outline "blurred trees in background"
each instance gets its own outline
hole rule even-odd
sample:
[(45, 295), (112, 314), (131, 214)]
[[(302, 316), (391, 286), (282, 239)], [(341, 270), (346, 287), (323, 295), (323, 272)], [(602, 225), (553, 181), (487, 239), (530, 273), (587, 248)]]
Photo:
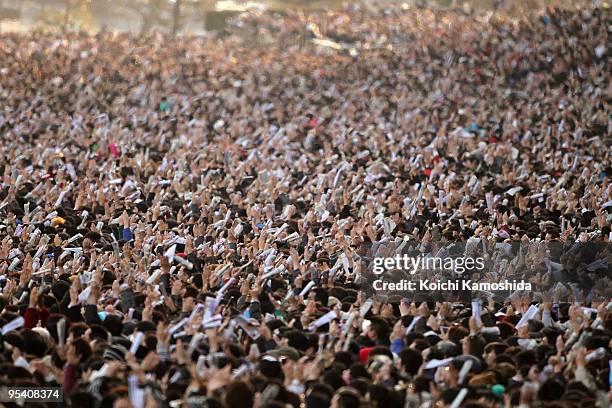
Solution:
[(155, 26), (166, 26), (168, 23), (167, 18), (165, 15), (165, 10), (168, 5), (168, 0), (120, 0), (119, 7), (124, 8), (129, 11), (135, 12), (141, 19), (140, 32), (146, 32), (150, 30)]
[[(0, 0), (0, 22), (11, 21), (20, 23), (23, 28), (37, 28), (61, 30), (95, 30), (106, 27), (120, 31), (134, 31), (147, 32), (153, 29), (175, 34), (181, 31), (200, 31), (208, 28), (217, 29), (224, 27), (226, 18), (239, 13), (246, 3), (262, 3), (276, 10), (317, 5), (324, 8), (338, 6), (343, 0), (227, 0), (223, 1), (213, 0)], [(431, 5), (446, 7), (459, 7), (465, 5), (494, 8), (504, 6), (509, 10), (515, 6), (526, 9), (536, 9), (554, 4), (578, 3), (588, 0), (382, 0), (392, 3), (401, 1), (414, 6)], [(369, 0), (354, 0), (367, 5)], [(225, 3), (222, 7), (218, 7), (221, 3)], [(230, 9), (235, 6), (235, 10)]]
[[(25, 12), (31, 12), (35, 13), (36, 22), (40, 25), (57, 28), (63, 30), (81, 28), (86, 29), (91, 28), (93, 21), (91, 10), (92, 0), (21, 0), (21, 10), (22, 17)], [(10, 2), (4, 2), (10, 4)]]
[(87, 30), (101, 27), (120, 20), (122, 29), (145, 32), (156, 29), (176, 34), (187, 24), (195, 24), (203, 30), (207, 12), (214, 11), (216, 0), (0, 0), (0, 19), (20, 19), (28, 24), (39, 28), (64, 30), (75, 29), (82, 29)]

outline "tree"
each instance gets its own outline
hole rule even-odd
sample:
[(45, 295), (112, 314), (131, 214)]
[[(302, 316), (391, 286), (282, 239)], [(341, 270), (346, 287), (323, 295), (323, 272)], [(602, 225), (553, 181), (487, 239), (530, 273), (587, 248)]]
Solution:
[[(145, 32), (150, 30), (154, 25), (169, 27), (170, 32), (175, 36), (181, 30), (188, 21), (200, 20), (204, 23), (207, 12), (213, 9), (217, 0), (124, 0), (124, 6), (140, 15), (143, 23), (141, 27), (141, 31)], [(197, 17), (193, 18), (194, 14)]]
[(209, 12), (213, 11), (215, 6), (216, 0), (195, 0), (191, 2), (196, 11), (196, 15), (201, 15), (202, 26), (205, 31), (206, 29), (206, 19)]
[(139, 15), (141, 19), (141, 24), (140, 31), (143, 33), (150, 31), (155, 25), (167, 26), (168, 21), (165, 15), (168, 9), (168, 0), (123, 0), (122, 5), (125, 9), (132, 11)]
[(3, 20), (18, 20), (20, 17), (20, 10), (15, 8), (10, 7), (5, 7), (4, 1), (0, 0), (0, 33), (1, 31), (1, 25)]
[(55, 28), (59, 28), (63, 31), (70, 29), (85, 29), (90, 28), (92, 23), (91, 4), (91, 0), (28, 0), (23, 3), (28, 3), (29, 6), (37, 7), (39, 11), (36, 19), (44, 25), (50, 26)]
[(173, 0), (174, 2), (173, 16), (172, 31), (173, 36), (176, 35), (179, 29), (181, 21), (181, 10), (182, 0)]

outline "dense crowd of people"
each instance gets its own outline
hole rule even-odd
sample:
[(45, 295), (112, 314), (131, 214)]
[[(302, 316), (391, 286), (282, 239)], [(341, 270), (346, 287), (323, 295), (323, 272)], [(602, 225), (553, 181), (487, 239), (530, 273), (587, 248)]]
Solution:
[[(606, 7), (571, 10), (552, 9), (520, 17), (353, 4), (335, 12), (246, 16), (238, 24), (250, 37), (236, 35), (169, 38), (161, 34), (9, 33), (0, 34), (0, 328), (0, 386), (61, 387), (66, 407), (452, 407), (609, 407), (612, 382), (612, 293), (609, 244), (612, 205), (610, 145), (610, 11)], [(468, 255), (479, 250), (486, 267), (473, 278), (487, 283), (513, 278), (530, 282), (532, 290), (410, 293), (373, 291), (372, 272), (376, 258), (398, 255)], [(443, 279), (446, 272), (426, 272), (425, 277)]]

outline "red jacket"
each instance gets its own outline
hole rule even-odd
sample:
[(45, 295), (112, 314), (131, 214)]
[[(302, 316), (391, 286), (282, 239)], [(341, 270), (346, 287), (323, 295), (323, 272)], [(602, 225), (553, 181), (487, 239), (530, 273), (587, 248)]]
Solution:
[(36, 327), (39, 320), (40, 320), (42, 326), (46, 326), (47, 321), (49, 314), (48, 309), (44, 308), (34, 308), (28, 307), (25, 312), (24, 316), (25, 324), (24, 323), (25, 328), (30, 329)]

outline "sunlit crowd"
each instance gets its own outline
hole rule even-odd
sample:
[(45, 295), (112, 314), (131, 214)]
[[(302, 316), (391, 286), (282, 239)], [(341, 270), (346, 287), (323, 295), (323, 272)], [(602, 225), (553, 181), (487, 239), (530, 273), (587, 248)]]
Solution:
[[(64, 402), (37, 402), (34, 406), (106, 407), (348, 408), (371, 407), (610, 407), (612, 377), (612, 280), (610, 243), (612, 219), (610, 81), (610, 10), (606, 7), (575, 10), (547, 9), (518, 16), (480, 11), (470, 13), (356, 3), (334, 11), (245, 14), (222, 33), (199, 36), (101, 32), (96, 33), (0, 33), (0, 386), (60, 388)], [(418, 292), (376, 291), (372, 285), (376, 258), (402, 256), (482, 256), (484, 269), (470, 277), (476, 281), (524, 280), (531, 290)], [(454, 271), (419, 271), (427, 279), (448, 279)], [(404, 275), (391, 269), (388, 279)]]

